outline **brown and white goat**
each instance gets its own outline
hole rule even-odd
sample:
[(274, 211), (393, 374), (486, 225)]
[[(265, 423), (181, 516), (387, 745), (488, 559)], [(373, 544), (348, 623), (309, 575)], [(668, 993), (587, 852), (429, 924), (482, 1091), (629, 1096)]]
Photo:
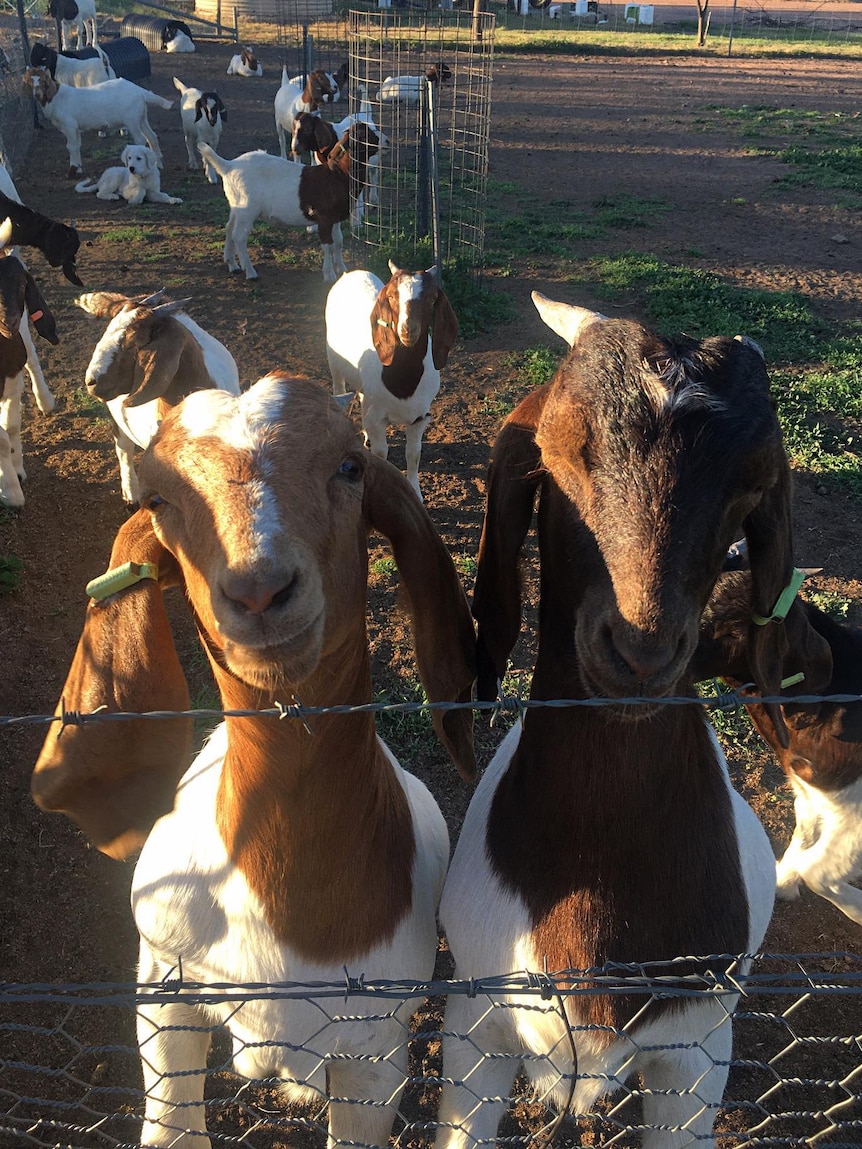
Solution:
[[(370, 702), (372, 691), (366, 627), (367, 535), (372, 528), (388, 537), (409, 593), (420, 674), (431, 700), (469, 700), (473, 677), (474, 629), (455, 569), (429, 519), (396, 469), (365, 451), (351, 422), (318, 384), (271, 374), (238, 398), (216, 391), (197, 392), (168, 414), (141, 463), (142, 507), (119, 531), (111, 563), (154, 562), (158, 579), (182, 581), (226, 709), (263, 709), (296, 697), (308, 707)], [(433, 973), (437, 939), (435, 911), (448, 859), (448, 835), (442, 815), (424, 784), (401, 768), (376, 734), (372, 714), (354, 713), (299, 721), (268, 716), (226, 718), (182, 778), (173, 809), (156, 823), (139, 857), (132, 886), (132, 904), (141, 939), (139, 980), (158, 983), (182, 959), (183, 977), (193, 983), (343, 982), (345, 968), (378, 976), (425, 979)], [(281, 1077), (294, 1097), (331, 1095), (329, 1139), (334, 1145), (386, 1145), (406, 1073), (405, 1026), (414, 1006), (409, 1000), (383, 1012), (373, 998), (351, 1002), (350, 1017), (327, 1021), (314, 997), (221, 1001), (216, 991), (205, 1006), (185, 1002), (181, 988), (169, 1004), (139, 1004), (139, 1033), (147, 1096), (143, 1145), (206, 1147), (203, 1092), (211, 1025), (223, 1024), (232, 1032), (235, 1070), (253, 1078)], [(143, 827), (135, 799), (147, 779), (168, 808), (183, 760), (167, 759), (165, 745), (121, 724), (100, 750), (91, 725), (49, 735), (33, 782), (40, 805), (62, 809), (124, 850)], [(177, 708), (187, 699), (156, 579), (148, 578), (90, 607), (64, 698), (67, 708), (100, 702), (145, 710), (167, 695), (170, 674)], [(436, 731), (463, 774), (473, 776), (472, 717), (463, 710), (434, 715)], [(175, 753), (187, 752), (181, 726), (172, 736)]]
[(143, 300), (112, 292), (85, 293), (75, 301), (86, 313), (111, 320), (92, 352), (85, 379), (90, 394), (104, 402), (113, 422), (116, 452), (120, 468), (122, 496), (128, 507), (138, 506), (139, 485), (134, 463), (135, 450), (147, 448), (167, 410), (195, 390), (217, 388), (235, 396), (240, 391), (237, 365), (229, 351), (185, 313), (184, 306), (189, 300), (162, 302), (163, 290)]
[(231, 208), (225, 232), (224, 260), (231, 272), (244, 271), (247, 279), (257, 279), (257, 273), (250, 259), (247, 241), (256, 220), (261, 217), (271, 223), (304, 227), (316, 223), (323, 252), (323, 279), (331, 284), (345, 271), (341, 223), (351, 215), (351, 199), (365, 183), (368, 163), (379, 147), (379, 137), (363, 122), (352, 127), (330, 151), (326, 163), (319, 166), (301, 166), (260, 151), (245, 153), (233, 160), (224, 159), (205, 144), (198, 145), (201, 155), (222, 179), (225, 196)]
[[(803, 679), (783, 692), (791, 696), (781, 708), (790, 741), (784, 746), (762, 704), (746, 707), (753, 723), (778, 758), (794, 792), (796, 823), (790, 844), (777, 865), (777, 894), (786, 901), (797, 898), (801, 881), (862, 926), (862, 892), (850, 883), (862, 877), (862, 703), (796, 703), (794, 694), (862, 695), (862, 631), (836, 623), (812, 603), (796, 598), (783, 624), (789, 642), (782, 672), (788, 677), (802, 673)], [(701, 622), (700, 639), (692, 670), (696, 678), (721, 677), (737, 688), (751, 682), (753, 673), (748, 653), (750, 576), (743, 571), (721, 576)]]
[(346, 274), (330, 289), (325, 310), (327, 356), (336, 396), (352, 390), (360, 395), (362, 427), (368, 447), (384, 460), (388, 454), (387, 432), (389, 425), (405, 426), (407, 478), (421, 500), (418, 472), (424, 431), (430, 422), (430, 406), (440, 387), (440, 368), (445, 366), (458, 334), (458, 320), (437, 278), (435, 267), (419, 272), (402, 271), (390, 260), (391, 279), (385, 284), (370, 272), (357, 270)]
[[(21, 332), (30, 318), (39, 334), (53, 344), (59, 343), (55, 321), (31, 275), (15, 254), (0, 258), (0, 502), (11, 507), (22, 507), (25, 501), (21, 482), (26, 478), (21, 437), (22, 401), (25, 368), (29, 358), (28, 346)], [(0, 250), (11, 243), (11, 221), (6, 219), (0, 228)]]
[[(493, 450), (475, 594), (480, 698), (495, 697), (521, 623), (518, 560), (537, 498), (541, 588), (539, 643), (531, 694), (532, 699), (654, 698), (693, 692), (687, 669), (698, 640), (700, 618), (731, 542), (744, 529), (752, 555), (753, 609), (767, 616), (792, 573), (788, 469), (762, 358), (746, 341), (660, 337), (644, 328), (533, 295), (541, 315), (573, 348), (550, 385), (527, 397), (506, 421)], [(718, 741), (699, 707), (611, 706), (533, 709), (508, 734), (477, 787), (465, 820), (441, 901), (441, 916), (460, 979), (521, 970), (550, 974), (640, 962), (664, 977), (728, 969), (735, 955), (757, 951), (772, 912), (776, 873), (769, 842), (754, 814), (733, 789)], [(643, 1078), (644, 1146), (665, 1147), (710, 1140), (728, 1073), (734, 993), (681, 997), (642, 994), (630, 991), (551, 1000), (509, 993), (499, 1010), (482, 997), (450, 996), (444, 1028), (444, 1084), (438, 1146), (492, 1144), (521, 1058), (538, 1094), (581, 1114), (636, 1072)], [(780, 686), (783, 634), (777, 627), (762, 629), (749, 640), (758, 683), (770, 694)]]
[(247, 78), (262, 77), (263, 73), (262, 66), (257, 59), (251, 47), (246, 46), (237, 54), (232, 57), (229, 63), (226, 74), (242, 76)]

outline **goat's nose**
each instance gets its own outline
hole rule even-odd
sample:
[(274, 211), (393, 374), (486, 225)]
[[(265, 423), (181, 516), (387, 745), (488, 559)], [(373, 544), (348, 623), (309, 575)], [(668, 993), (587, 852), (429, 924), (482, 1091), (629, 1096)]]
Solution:
[(271, 608), (283, 605), (292, 597), (298, 581), (297, 575), (281, 572), (274, 577), (263, 580), (248, 576), (228, 576), (221, 587), (224, 596), (239, 612), (260, 615)]
[(673, 663), (679, 643), (656, 640), (646, 640), (625, 634), (615, 634), (611, 637), (616, 654), (628, 670), (638, 682), (646, 683), (660, 675)]

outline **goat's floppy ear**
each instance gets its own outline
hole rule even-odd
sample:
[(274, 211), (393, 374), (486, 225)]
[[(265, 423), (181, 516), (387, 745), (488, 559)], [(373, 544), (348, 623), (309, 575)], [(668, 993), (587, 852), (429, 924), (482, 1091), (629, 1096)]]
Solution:
[[(128, 304), (133, 302), (124, 294), (112, 292), (90, 292), (75, 298), (75, 304), (88, 314), (101, 318), (112, 318), (116, 315)], [(135, 306), (140, 305), (136, 301)]]
[(174, 323), (161, 325), (155, 336), (146, 346), (136, 348), (134, 387), (123, 405), (129, 407), (137, 407), (165, 395), (175, 378), (185, 345), (185, 339), (182, 327)]
[[(776, 428), (776, 451), (778, 458), (778, 471), (774, 485), (764, 492), (760, 502), (744, 522), (752, 580), (751, 610), (752, 616), (749, 632), (749, 655), (753, 677), (763, 695), (776, 695), (780, 693), (787, 639), (784, 621), (762, 621), (770, 618), (782, 593), (789, 585), (793, 574), (792, 537), (790, 514), (790, 474), (779, 433)], [(765, 707), (781, 746), (785, 748), (789, 745), (789, 735), (778, 703), (768, 703)]]
[(445, 293), (440, 289), (434, 309), (432, 324), (432, 356), (434, 365), (438, 370), (445, 366), (458, 334), (459, 325), (457, 318)]
[[(102, 852), (122, 860), (141, 846), (156, 819), (172, 808), (177, 784), (191, 757), (193, 731), (191, 718), (156, 719), (133, 719), (65, 726), (53, 724), (35, 766), (31, 787), (33, 798), (42, 809), (66, 813)], [(99, 602), (89, 602), (82, 632), (56, 713), (73, 710), (89, 713), (102, 706), (109, 712), (189, 709), (189, 692), (176, 654), (161, 590), (180, 581), (176, 562), (155, 537), (149, 511), (140, 510), (119, 529), (111, 555), (111, 569), (128, 562), (157, 564), (158, 581), (147, 578)]]
[(197, 123), (203, 116), (204, 112), (203, 108), (204, 104), (204, 97), (199, 97), (195, 104), (195, 113), (194, 122)]
[[(364, 510), (369, 525), (389, 538), (409, 602), (414, 642), (420, 677), (430, 701), (470, 702), (475, 674), (475, 635), (467, 601), (451, 559), (421, 503), (403, 475), (390, 464), (372, 455), (368, 457), (365, 475)], [(465, 781), (475, 780), (475, 758), (472, 729), (473, 717), (471, 709), (432, 712), (432, 721), (437, 734)]]
[(509, 416), (499, 434), (492, 452), (487, 489), (486, 511), (481, 538), (472, 612), (478, 623), (477, 659), (477, 697), (481, 700), (494, 700), (498, 694), (498, 683), (504, 675), (509, 655), (517, 639), (521, 617), (521, 601), (518, 568), (519, 555), (531, 521), (536, 492), (541, 476), (541, 454), (534, 435), (549, 391), (547, 385), (527, 396)]
[(379, 293), (372, 310), (370, 319), (372, 340), (379, 359), (384, 366), (391, 365), (398, 342), (395, 328), (397, 317), (391, 306), (389, 298), (389, 287), (387, 283)]
[(25, 291), (25, 303), (30, 317), (39, 335), (54, 345), (59, 344), (55, 318), (45, 302), (32, 276), (27, 272)]

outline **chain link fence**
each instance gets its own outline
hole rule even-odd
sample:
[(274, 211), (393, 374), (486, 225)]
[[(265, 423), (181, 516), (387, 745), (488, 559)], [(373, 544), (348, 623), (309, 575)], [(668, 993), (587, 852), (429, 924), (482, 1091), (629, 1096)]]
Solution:
[[(206, 1062), (182, 1072), (204, 1079), (206, 1125), (213, 1145), (268, 1149), (324, 1145), (329, 1105), (324, 1082), (336, 1080), (333, 1068), (347, 1059), (362, 1073), (395, 1066), (397, 1111), (392, 1144), (424, 1149), (434, 1142), (440, 1093), (448, 1081), (443, 1054), (446, 997), (470, 995), (485, 1014), (504, 1008), (532, 1023), (536, 1011), (561, 1019), (575, 1048), (588, 1029), (566, 1019), (566, 999), (620, 992), (642, 996), (644, 1004), (670, 999), (740, 999), (733, 1020), (734, 1046), (725, 1098), (714, 1115), (717, 1146), (859, 1146), (862, 1139), (862, 958), (857, 954), (759, 955), (747, 975), (721, 974), (672, 979), (654, 974), (649, 964), (553, 975), (514, 974), (473, 981), (393, 982), (346, 975), (341, 984), (191, 985), (178, 978), (161, 985), (8, 985), (0, 988), (0, 1144), (50, 1149), (113, 1149), (140, 1144), (144, 1099), (139, 1058), (149, 1061), (150, 1042), (177, 1040), (191, 1030), (210, 1047)], [(645, 1123), (643, 1103), (653, 1095), (625, 1067), (643, 1051), (636, 1027), (617, 1035), (629, 1050), (617, 1079), (601, 1082), (607, 1096), (589, 1113), (569, 1112), (558, 1126), (545, 1098), (561, 1085), (570, 1093), (571, 1063), (557, 1050), (526, 1060), (529, 1076), (519, 1073), (499, 1133), (500, 1144), (529, 1148), (554, 1133), (560, 1145), (639, 1145), (644, 1134), (662, 1132), (661, 1144), (688, 1144), (684, 1129), (657, 1129)], [(287, 1007), (298, 1001), (313, 1003), (315, 1023), (252, 1045), (229, 1036), (216, 1017), (235, 1028), (255, 1003)], [(356, 1019), (390, 1027), (397, 1036), (383, 1058), (356, 1052)], [(151, 1020), (180, 1000), (192, 1008), (193, 1022), (154, 1031)], [(233, 1060), (269, 1063), (272, 1074), (249, 1081), (234, 1074)], [(488, 1055), (521, 1064), (522, 1053), (490, 1055), (467, 1033), (478, 1066)], [(178, 1143), (187, 1124), (176, 1111), (162, 1145)], [(285, 1100), (291, 1084), (306, 1091), (303, 1105)], [(140, 1057), (134, 1037), (134, 1024), (146, 1013)], [(347, 1105), (368, 1103), (332, 1090), (334, 1101)], [(709, 960), (717, 970), (737, 960), (721, 954)], [(530, 1086), (530, 1078), (552, 1082), (540, 1093)], [(305, 1068), (298, 1077), (280, 1066), (298, 1063)], [(683, 1092), (697, 1096), (697, 1081)], [(678, 1096), (673, 1084), (661, 1093)], [(495, 1101), (477, 1094), (476, 1104)], [(731, 1025), (729, 1012), (718, 1025)]]
[(0, 15), (0, 159), (12, 174), (21, 167), (33, 142), (35, 129), (35, 106), (31, 97), (24, 92), (21, 78), (28, 61), (17, 18), (10, 15)]

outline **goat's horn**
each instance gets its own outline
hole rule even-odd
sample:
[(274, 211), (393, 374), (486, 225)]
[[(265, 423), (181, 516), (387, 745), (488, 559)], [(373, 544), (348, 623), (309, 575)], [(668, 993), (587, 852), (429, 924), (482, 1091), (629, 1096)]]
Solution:
[(744, 335), (735, 335), (733, 339), (754, 350), (765, 362), (765, 355), (761, 346), (751, 337)]
[(166, 303), (153, 308), (153, 315), (165, 316), (172, 314), (177, 311), (184, 309), (186, 305), (192, 301), (193, 297), (187, 297), (187, 298)]
[(11, 246), (13, 226), (11, 218), (6, 217), (0, 225), (0, 250)]
[(566, 341), (570, 347), (574, 346), (583, 330), (588, 326), (596, 322), (604, 321), (608, 318), (600, 313), (549, 299), (537, 291), (532, 291), (531, 296), (532, 300), (545, 324)]
[(166, 289), (162, 288), (150, 295), (137, 300), (137, 305), (142, 307), (145, 306), (149, 307), (158, 302), (165, 295)]

